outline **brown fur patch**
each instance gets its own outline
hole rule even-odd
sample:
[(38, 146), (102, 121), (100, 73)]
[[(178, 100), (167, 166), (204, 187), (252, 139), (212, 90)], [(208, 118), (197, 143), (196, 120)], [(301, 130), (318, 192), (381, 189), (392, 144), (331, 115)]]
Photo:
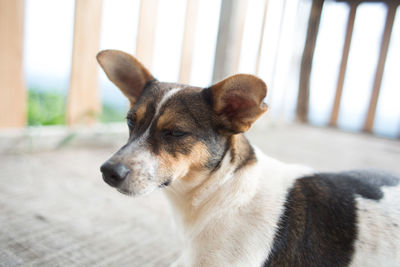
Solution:
[(149, 105), (150, 100), (148, 100), (143, 103), (141, 103), (135, 110), (136, 120), (139, 124), (144, 118), (147, 110), (148, 103)]
[(186, 155), (181, 154), (176, 157), (171, 156), (171, 154), (166, 151), (161, 151), (157, 157), (158, 157), (160, 163), (159, 174), (162, 177), (171, 177), (177, 174), (181, 178), (187, 176), (186, 179), (190, 179), (189, 173), (200, 170), (204, 167), (208, 159), (209, 155), (207, 148), (204, 144), (199, 142), (191, 147), (191, 152)]
[(157, 121), (157, 128), (161, 130), (164, 129), (170, 129), (174, 128), (175, 125), (177, 125), (178, 121), (176, 120), (177, 116), (176, 112), (173, 109), (169, 108), (170, 109), (166, 109), (160, 116)]
[(217, 115), (219, 115), (221, 119), (221, 123), (230, 131), (234, 133), (238, 133), (247, 131), (255, 120), (257, 120), (268, 109), (267, 105), (263, 102), (267, 92), (267, 88), (264, 82), (260, 79), (252, 75), (244, 74), (239, 74), (230, 77), (214, 85), (210, 88), (212, 93), (213, 104), (213, 108)]
[(153, 76), (150, 73), (138, 60), (129, 54), (121, 51), (115, 50), (105, 50), (97, 53), (97, 59), (100, 65), (103, 69), (107, 76), (121, 91), (129, 100), (131, 102), (131, 106), (138, 99), (141, 94), (142, 90), (145, 86), (147, 82), (154, 80)]
[(233, 135), (230, 140), (232, 162), (234, 163), (236, 167), (235, 171), (237, 171), (248, 166), (250, 166), (256, 163), (257, 161), (253, 147), (250, 144), (243, 134), (239, 134), (237, 135)]

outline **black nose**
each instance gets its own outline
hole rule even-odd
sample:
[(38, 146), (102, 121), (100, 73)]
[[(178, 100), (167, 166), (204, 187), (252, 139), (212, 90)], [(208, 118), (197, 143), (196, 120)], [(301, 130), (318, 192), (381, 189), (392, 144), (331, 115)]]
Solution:
[(103, 175), (103, 180), (108, 184), (114, 187), (115, 187), (121, 184), (128, 175), (129, 174), (129, 170), (124, 164), (118, 163), (111, 163), (107, 161), (107, 162), (102, 165), (100, 169)]

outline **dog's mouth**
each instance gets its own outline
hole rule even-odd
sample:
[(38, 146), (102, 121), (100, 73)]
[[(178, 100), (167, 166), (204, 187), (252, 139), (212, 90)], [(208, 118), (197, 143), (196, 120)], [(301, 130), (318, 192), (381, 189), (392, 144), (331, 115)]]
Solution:
[(171, 184), (172, 178), (168, 178), (167, 180), (166, 178), (166, 181), (160, 184), (159, 187), (159, 188), (163, 188), (169, 186)]
[(132, 192), (123, 188), (116, 188), (119, 193), (129, 196), (133, 196), (136, 194)]
[[(123, 187), (124, 186), (111, 186), (113, 187), (120, 193), (125, 195), (128, 196), (133, 196), (145, 194), (154, 190), (156, 187), (151, 190), (147, 190), (146, 192), (140, 193), (135, 192)], [(170, 185), (171, 181), (171, 179), (168, 179), (164, 182), (159, 184), (158, 187), (159, 188), (164, 188)]]

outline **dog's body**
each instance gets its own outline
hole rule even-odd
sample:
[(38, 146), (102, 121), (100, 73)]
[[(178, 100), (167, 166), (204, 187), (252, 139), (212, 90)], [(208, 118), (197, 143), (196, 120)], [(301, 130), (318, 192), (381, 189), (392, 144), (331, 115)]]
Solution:
[(174, 211), (175, 218), (184, 239), (184, 251), (174, 266), (379, 266), (400, 266), (400, 192), (399, 179), (388, 174), (356, 171), (336, 174), (319, 174), (306, 167), (285, 164), (266, 156), (260, 151), (250, 145), (243, 134), (259, 116), (268, 109), (263, 102), (266, 93), (266, 85), (259, 79), (250, 75), (236, 75), (205, 89), (184, 85), (157, 82), (151, 75), (136, 59), (120, 51), (109, 50), (99, 53), (98, 59), (106, 74), (131, 101), (131, 109), (127, 117), (130, 133), (129, 141), (101, 167), (106, 182), (123, 193), (133, 195), (148, 193), (158, 187), (163, 187)]
[[(268, 157), (257, 151), (257, 163), (221, 183), (218, 179), (205, 189), (201, 187), (192, 192), (190, 198), (178, 198), (176, 193), (181, 185), (172, 184), (166, 191), (175, 209), (175, 216), (182, 222), (185, 244), (182, 257), (175, 266), (363, 266), (399, 266), (400, 258), (400, 189), (397, 178), (379, 173), (358, 171), (334, 174), (323, 173), (315, 174), (305, 167), (285, 164)], [(190, 220), (194, 213), (196, 218), (192, 223)], [(228, 173), (231, 166), (227, 164)], [(200, 196), (195, 195), (200, 190)]]

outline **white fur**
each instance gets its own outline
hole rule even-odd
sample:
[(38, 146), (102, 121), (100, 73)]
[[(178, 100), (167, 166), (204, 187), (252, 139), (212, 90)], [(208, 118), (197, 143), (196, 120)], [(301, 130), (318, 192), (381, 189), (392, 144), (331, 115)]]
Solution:
[(387, 267), (396, 267), (400, 266), (400, 190), (400, 186), (395, 187), (383, 187), (384, 197), (378, 201), (360, 197), (356, 198), (358, 210), (358, 237), (355, 246), (355, 253), (351, 266), (370, 267), (382, 266)]
[(176, 181), (166, 189), (167, 197), (171, 200), (173, 209), (184, 238), (184, 250), (182, 255), (173, 266), (260, 266), (267, 256), (272, 246), (273, 238), (276, 232), (276, 226), (282, 211), (287, 191), (292, 185), (296, 177), (312, 172), (311, 169), (302, 166), (285, 164), (264, 155), (256, 149), (257, 164), (244, 168), (233, 175), (229, 153), (226, 154), (221, 166), (211, 177), (196, 177), (197, 184), (186, 184), (182, 182)]
[[(140, 194), (140, 195), (147, 194), (151, 192), (160, 185), (156, 178), (155, 180), (159, 163), (151, 153), (148, 147), (139, 140), (138, 142), (133, 142), (124, 148), (118, 156), (120, 158), (118, 162), (122, 162), (130, 168), (130, 173), (128, 178), (124, 180), (123, 184), (119, 186), (118, 191), (125, 194), (131, 195), (135, 195)], [(132, 155), (136, 155), (133, 158)]]
[[(230, 152), (226, 155), (219, 170), (210, 177), (203, 177), (199, 173), (192, 183), (186, 183), (178, 180), (165, 189), (166, 195), (170, 200), (173, 211), (184, 240), (182, 256), (171, 266), (261, 266), (268, 256), (272, 247), (279, 219), (282, 213), (287, 192), (292, 186), (296, 178), (312, 173), (312, 169), (302, 166), (285, 164), (269, 157), (256, 150), (257, 163), (236, 173), (231, 172)], [(360, 197), (356, 199), (358, 210), (358, 238), (355, 244), (355, 252), (350, 266), (365, 267), (373, 267), (380, 266), (391, 267), (400, 266), (400, 212), (400, 186), (396, 187), (383, 187), (384, 197), (378, 201)]]

